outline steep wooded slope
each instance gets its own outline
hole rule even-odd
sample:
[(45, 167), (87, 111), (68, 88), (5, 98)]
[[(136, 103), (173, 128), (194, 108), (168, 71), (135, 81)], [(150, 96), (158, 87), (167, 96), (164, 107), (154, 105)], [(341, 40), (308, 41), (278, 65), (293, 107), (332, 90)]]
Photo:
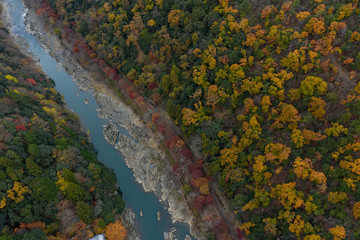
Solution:
[(0, 240), (15, 239), (87, 239), (98, 233), (103, 233), (107, 228), (110, 234), (122, 230), (126, 236), (126, 231), (118, 221), (114, 227), (113, 222), (118, 219), (123, 210), (124, 205), (114, 172), (98, 161), (92, 145), (83, 131), (77, 116), (64, 107), (63, 99), (54, 88), (54, 82), (46, 77), (33, 60), (22, 54), (5, 28), (0, 25), (0, 226)]
[[(199, 141), (211, 175), (216, 176), (240, 223), (240, 228), (252, 239), (276, 239), (280, 236), (287, 238), (322, 239), (355, 239), (359, 238), (360, 197), (359, 182), (360, 87), (359, 80), (360, 55), (359, 50), (360, 33), (359, 25), (360, 19), (358, 1), (324, 1), (320, 0), (304, 1), (183, 1), (124, 1), (116, 0), (91, 2), (87, 1), (49, 1), (67, 25), (85, 36), (90, 46), (110, 64), (136, 84), (145, 96), (166, 109), (176, 124), (180, 126), (185, 136)], [(193, 187), (203, 178), (194, 174)], [(195, 206), (200, 212), (203, 205), (195, 201)], [(79, 50), (74, 45), (74, 53)]]

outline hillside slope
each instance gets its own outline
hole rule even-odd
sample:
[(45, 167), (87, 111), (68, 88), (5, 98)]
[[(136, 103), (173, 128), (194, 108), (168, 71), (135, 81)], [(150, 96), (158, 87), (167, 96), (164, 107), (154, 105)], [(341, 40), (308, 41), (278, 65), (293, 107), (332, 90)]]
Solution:
[[(179, 125), (193, 147), (199, 144), (210, 174), (216, 177), (239, 222), (239, 228), (251, 239), (276, 239), (280, 237), (291, 239), (359, 239), (360, 196), (359, 183), (360, 86), (359, 81), (360, 51), (360, 9), (357, 1), (324, 1), (320, 0), (304, 1), (200, 1), (196, 0), (166, 1), (157, 0), (137, 1), (48, 1), (56, 11), (53, 18), (62, 17), (65, 25), (82, 34), (95, 52), (89, 52), (89, 57), (94, 59), (98, 55), (137, 85), (143, 95), (155, 104), (166, 109), (175, 124)], [(199, 188), (204, 178), (200, 172), (189, 169), (192, 174), (191, 186)], [(201, 213), (205, 196), (194, 202), (194, 207)], [(108, 77), (114, 74), (114, 69), (108, 68)], [(209, 192), (204, 187), (200, 193), (207, 196)], [(79, 52), (79, 46), (74, 45), (73, 52)]]
[(7, 29), (0, 25), (0, 233), (0, 240), (15, 239), (87, 239), (97, 234), (107, 231), (107, 235), (122, 231), (125, 236), (126, 231), (118, 220), (125, 206), (117, 182), (114, 172), (98, 161), (92, 145), (83, 131), (77, 116), (65, 107), (62, 97), (54, 88), (54, 82), (43, 74), (36, 63), (30, 58), (22, 54), (10, 36)]

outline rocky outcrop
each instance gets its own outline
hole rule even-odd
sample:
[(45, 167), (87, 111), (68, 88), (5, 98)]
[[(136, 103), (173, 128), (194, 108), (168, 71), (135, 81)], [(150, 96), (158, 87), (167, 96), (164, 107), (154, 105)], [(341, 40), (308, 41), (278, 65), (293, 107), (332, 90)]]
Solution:
[(164, 232), (164, 240), (177, 240), (174, 234), (174, 232), (177, 230), (174, 228), (170, 228), (172, 229), (168, 232)]
[[(175, 228), (171, 228), (169, 232), (164, 232), (164, 240), (178, 240), (175, 235), (174, 232), (175, 234), (176, 230)], [(187, 234), (184, 240), (191, 240), (192, 238), (188, 235)]]
[(136, 225), (135, 220), (135, 213), (129, 208), (125, 208), (123, 214), (123, 218), (124, 226), (127, 230), (127, 240), (139, 240), (141, 239), (139, 234), (135, 228)]
[(131, 111), (119, 101), (104, 94), (96, 94), (96, 98), (103, 111), (107, 115), (117, 123), (127, 129), (131, 137), (123, 135), (119, 135), (118, 141), (115, 148), (121, 152), (128, 167), (132, 169), (137, 182), (141, 184), (145, 191), (152, 191), (156, 193), (161, 200), (167, 202), (169, 206), (168, 210), (172, 217), (173, 222), (177, 221), (189, 223), (191, 226), (193, 222), (193, 217), (187, 205), (183, 200), (180, 182), (177, 180), (172, 172), (171, 165), (163, 152), (159, 148), (159, 141), (152, 135), (150, 130), (144, 125), (132, 110)]
[[(119, 125), (126, 128), (131, 137), (123, 135), (119, 135), (115, 148), (121, 152), (128, 167), (133, 170), (136, 181), (142, 185), (145, 191), (152, 191), (156, 193), (161, 200), (168, 203), (168, 210), (172, 218), (173, 222), (177, 221), (189, 223), (190, 227), (194, 225), (194, 220), (192, 214), (182, 196), (181, 187), (180, 182), (176, 178), (172, 172), (171, 165), (165, 154), (159, 149), (160, 143), (147, 127), (143, 124), (137, 115), (123, 103), (117, 99), (111, 98), (108, 94), (97, 93), (95, 96), (101, 109), (102, 114), (108, 116)], [(200, 234), (195, 232), (195, 227), (191, 233), (200, 238)]]
[[(140, 119), (134, 112), (134, 111), (121, 101), (117, 99), (116, 100), (112, 97), (107, 94), (94, 92), (94, 96), (97, 101), (100, 108), (102, 114), (108, 118), (112, 119), (120, 126), (124, 127), (129, 133), (132, 136), (136, 139), (149, 139), (151, 134), (150, 130), (144, 125)], [(155, 144), (159, 144), (157, 141)]]
[(25, 17), (25, 24), (26, 28), (37, 40), (40, 44), (51, 56), (55, 58), (59, 65), (59, 67), (63, 67), (67, 72), (71, 76), (78, 87), (80, 91), (86, 91), (92, 89), (91, 82), (91, 77), (89, 73), (72, 57), (72, 53), (66, 49), (56, 35), (55, 35), (50, 32), (45, 32), (43, 26), (36, 16), (34, 9), (29, 9)]
[(109, 123), (103, 126), (103, 129), (104, 127), (103, 133), (106, 141), (112, 145), (116, 144), (119, 134), (119, 130), (117, 126), (113, 123)]
[(101, 109), (96, 109), (98, 117), (102, 119), (106, 119), (109, 118), (107, 114)]

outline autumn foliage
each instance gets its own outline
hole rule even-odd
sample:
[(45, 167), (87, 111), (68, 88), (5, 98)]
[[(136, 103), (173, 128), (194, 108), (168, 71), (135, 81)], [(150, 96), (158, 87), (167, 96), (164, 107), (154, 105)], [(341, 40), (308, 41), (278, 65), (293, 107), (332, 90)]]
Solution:
[[(328, 238), (343, 239), (360, 239), (359, 224), (359, 196), (360, 86), (358, 82), (360, 65), (360, 31), (355, 23), (360, 22), (358, 1), (271, 1), (271, 5), (265, 1), (231, 1), (227, 0), (194, 2), (138, 1), (131, 3), (112, 0), (86, 6), (72, 2), (71, 12), (66, 1), (57, 1), (56, 8), (66, 24), (68, 19), (75, 19), (73, 28), (79, 32), (82, 23), (86, 22), (89, 28), (85, 36), (93, 50), (100, 56), (104, 56), (104, 60), (97, 59), (97, 63), (102, 72), (111, 77), (111, 69), (116, 69), (128, 77), (129, 82), (136, 84), (137, 88), (123, 80), (115, 80), (122, 91), (139, 106), (138, 96), (143, 95), (144, 102), (150, 102), (168, 113), (183, 134), (181, 138), (165, 127), (163, 114), (159, 117), (154, 110), (148, 120), (161, 134), (168, 149), (175, 157), (174, 174), (188, 180), (188, 188), (196, 193), (189, 194), (192, 205), (200, 214), (210, 200), (209, 179), (216, 179), (224, 196), (228, 198), (230, 207), (239, 222), (237, 229), (249, 239), (274, 239), (285, 237), (296, 239), (317, 240)], [(208, 173), (192, 162), (180, 167), (180, 162), (190, 159), (201, 154)], [(68, 39), (72, 32), (67, 28), (62, 34)], [(220, 233), (216, 236), (222, 240), (229, 235)], [(189, 146), (199, 152), (192, 155)]]
[(105, 231), (105, 235), (106, 239), (113, 240), (122, 240), (126, 237), (127, 233), (126, 229), (125, 228), (122, 224), (121, 221), (118, 220), (114, 223), (112, 223), (107, 226)]
[[(5, 49), (1, 54), (6, 61), (0, 61), (0, 192), (0, 239), (90, 239), (96, 233), (101, 233), (101, 229), (118, 218), (124, 207), (124, 203), (116, 186), (116, 177), (113, 172), (98, 161), (92, 145), (81, 128), (78, 118), (66, 108), (62, 97), (55, 89), (54, 81), (48, 78), (41, 70), (36, 62), (22, 53), (7, 32), (3, 31), (0, 49)], [(49, 17), (51, 21), (55, 21), (57, 15), (52, 7), (44, 0), (36, 14)], [(109, 205), (118, 207), (101, 207), (98, 203), (107, 201)], [(100, 171), (108, 176), (105, 182), (101, 180)], [(70, 37), (73, 31), (64, 31), (64, 37)], [(100, 210), (101, 214), (94, 214), (96, 208)], [(91, 224), (95, 218), (99, 220)], [(60, 31), (57, 36), (62, 36)]]

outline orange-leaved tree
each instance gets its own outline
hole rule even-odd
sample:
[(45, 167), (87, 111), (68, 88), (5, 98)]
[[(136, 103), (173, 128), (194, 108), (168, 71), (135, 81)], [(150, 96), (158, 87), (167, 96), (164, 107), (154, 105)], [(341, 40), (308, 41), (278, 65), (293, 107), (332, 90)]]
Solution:
[(308, 106), (308, 111), (312, 113), (317, 119), (321, 119), (325, 114), (325, 108), (326, 102), (320, 98), (315, 97), (311, 97), (311, 100)]
[(111, 240), (122, 240), (126, 237), (127, 231), (123, 225), (122, 225), (121, 221), (118, 220), (117, 219), (115, 223), (110, 223), (106, 228), (105, 235), (106, 239)]
[(329, 229), (329, 232), (334, 236), (334, 240), (338, 240), (345, 239), (346, 235), (346, 231), (344, 227), (338, 225), (334, 227)]

